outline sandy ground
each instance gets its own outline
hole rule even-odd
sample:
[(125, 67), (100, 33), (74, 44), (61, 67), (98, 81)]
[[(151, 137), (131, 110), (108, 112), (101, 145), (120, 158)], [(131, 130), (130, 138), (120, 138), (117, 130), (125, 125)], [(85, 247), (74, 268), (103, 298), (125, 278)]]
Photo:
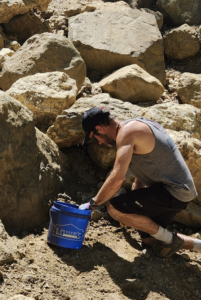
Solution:
[[(171, 258), (167, 259), (162, 259), (154, 257), (150, 250), (142, 250), (138, 232), (130, 228), (121, 228), (118, 223), (108, 218), (103, 218), (96, 222), (91, 221), (87, 231), (82, 249), (78, 250), (74, 250), (55, 246), (47, 243), (47, 238), (48, 228), (38, 229), (31, 233), (24, 233), (20, 236), (14, 238), (18, 240), (20, 246), (18, 248), (23, 253), (22, 258), (9, 265), (4, 265), (0, 267), (1, 276), (0, 295), (1, 300), (9, 299), (12, 295), (21, 294), (39, 300), (65, 300), (69, 299), (74, 300), (91, 299), (95, 300), (108, 299), (106, 300), (145, 299), (197, 300), (201, 299), (201, 254), (186, 251), (182, 251)], [(186, 228), (173, 224), (176, 229), (180, 228), (184, 233)]]

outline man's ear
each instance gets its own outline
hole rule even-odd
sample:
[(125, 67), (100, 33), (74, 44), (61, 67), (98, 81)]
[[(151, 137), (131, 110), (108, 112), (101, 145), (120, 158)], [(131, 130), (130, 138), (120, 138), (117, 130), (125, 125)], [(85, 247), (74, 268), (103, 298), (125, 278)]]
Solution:
[(96, 125), (95, 128), (97, 131), (103, 132), (103, 130), (102, 126), (98, 125)]

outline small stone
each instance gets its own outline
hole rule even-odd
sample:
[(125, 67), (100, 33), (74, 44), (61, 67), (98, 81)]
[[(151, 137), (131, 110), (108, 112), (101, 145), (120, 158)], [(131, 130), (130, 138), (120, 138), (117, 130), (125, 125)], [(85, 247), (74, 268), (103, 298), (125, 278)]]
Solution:
[(149, 254), (147, 249), (143, 249), (142, 251), (142, 255), (146, 258), (149, 258), (150, 256), (150, 254)]
[(182, 253), (181, 256), (182, 258), (188, 261), (190, 260), (190, 258), (186, 253)]
[(99, 210), (94, 209), (96, 210), (92, 211), (91, 218), (91, 220), (96, 221), (98, 221), (100, 218), (101, 220), (102, 214)]

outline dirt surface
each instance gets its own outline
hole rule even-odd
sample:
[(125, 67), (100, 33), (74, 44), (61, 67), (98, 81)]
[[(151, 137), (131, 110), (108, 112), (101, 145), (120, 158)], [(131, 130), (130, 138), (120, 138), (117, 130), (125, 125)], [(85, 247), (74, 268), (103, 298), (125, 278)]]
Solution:
[[(48, 228), (40, 229), (35, 229), (34, 233), (24, 233), (20, 236), (14, 238), (19, 242), (19, 249), (25, 256), (10, 265), (4, 265), (0, 267), (1, 276), (0, 297), (1, 300), (8, 299), (13, 295), (20, 294), (40, 300), (60, 299), (65, 300), (69, 299), (73, 300), (90, 299), (97, 300), (105, 299), (109, 300), (138, 299), (146, 299), (197, 300), (201, 299), (201, 254), (185, 251), (179, 253), (168, 259), (162, 259), (154, 257), (149, 250), (142, 250), (138, 232), (130, 228), (120, 228), (118, 223), (110, 219), (102, 219), (97, 222), (91, 221), (85, 239), (82, 249), (78, 250), (68, 249), (51, 245), (46, 243)], [(182, 228), (179, 224), (181, 231), (190, 230)], [(177, 224), (173, 224), (174, 228), (178, 228)]]
[[(74, 250), (47, 244), (48, 222), (44, 228), (36, 228), (31, 232), (22, 232), (17, 236), (11, 233), (21, 255), (14, 263), (0, 266), (0, 300), (6, 300), (15, 295), (19, 294), (39, 300), (80, 300), (84, 299), (103, 300), (119, 300), (132, 299), (141, 300), (146, 299), (197, 300), (201, 299), (201, 253), (196, 253), (185, 250), (168, 259), (155, 258), (150, 250), (142, 249), (138, 232), (130, 228), (121, 228), (118, 223), (110, 218), (102, 206), (102, 217), (97, 221), (90, 221), (82, 249)], [(65, 155), (69, 158), (69, 166), (70, 170), (68, 178), (69, 194), (73, 199), (65, 201), (81, 204), (87, 196), (93, 195), (98, 189), (98, 184), (103, 181), (107, 173), (97, 168), (93, 163), (87, 153), (86, 148), (73, 147), (65, 151)], [(190, 235), (195, 234), (198, 230), (175, 223), (168, 229)]]

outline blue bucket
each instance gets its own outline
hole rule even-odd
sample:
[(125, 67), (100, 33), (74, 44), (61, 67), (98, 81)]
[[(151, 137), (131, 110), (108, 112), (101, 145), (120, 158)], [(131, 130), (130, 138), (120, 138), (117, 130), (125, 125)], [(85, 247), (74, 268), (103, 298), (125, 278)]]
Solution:
[(78, 205), (71, 204), (57, 201), (53, 201), (55, 202), (50, 210), (50, 221), (48, 234), (47, 238), (47, 242), (55, 245), (67, 248), (76, 249), (80, 249), (82, 246), (84, 238), (91, 215), (91, 210), (80, 210)]

